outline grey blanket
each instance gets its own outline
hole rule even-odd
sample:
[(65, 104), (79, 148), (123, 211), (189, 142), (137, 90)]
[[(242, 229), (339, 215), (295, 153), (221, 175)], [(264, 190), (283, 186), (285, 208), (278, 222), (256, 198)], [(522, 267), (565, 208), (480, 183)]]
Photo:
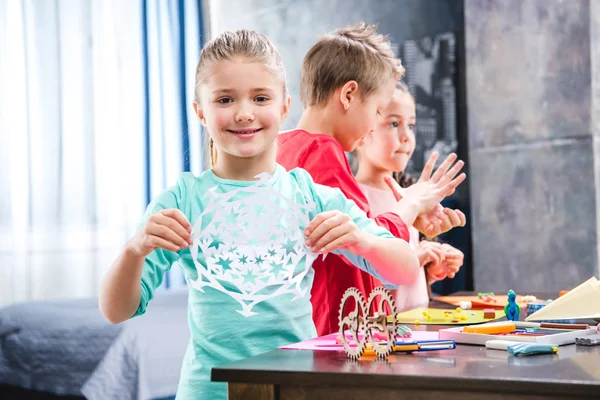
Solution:
[(108, 350), (100, 364), (82, 388), (82, 392), (88, 400), (146, 400), (162, 398), (175, 395), (184, 356), (190, 336), (187, 318), (187, 288), (172, 290), (168, 293), (157, 295), (150, 303), (145, 315), (129, 320), (121, 333)]
[(97, 299), (83, 299), (22, 303), (0, 309), (0, 325), (21, 326), (20, 332), (0, 339), (0, 383), (62, 395), (83, 395), (89, 399), (155, 399), (174, 395), (189, 335), (187, 319), (187, 287), (159, 293), (151, 302), (146, 314), (119, 325), (112, 325), (105, 320), (98, 310)]
[(107, 350), (118, 335), (122, 327), (109, 324), (100, 313), (96, 299), (76, 299), (21, 303), (0, 309), (0, 325), (20, 326), (20, 331), (0, 339), (0, 384), (5, 384), (62, 395), (81, 395), (81, 387), (95, 369)]

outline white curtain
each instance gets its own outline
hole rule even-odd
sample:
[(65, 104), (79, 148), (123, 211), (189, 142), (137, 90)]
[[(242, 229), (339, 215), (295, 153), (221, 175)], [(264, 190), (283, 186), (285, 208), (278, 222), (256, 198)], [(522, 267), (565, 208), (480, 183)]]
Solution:
[[(108, 0), (0, 0), (0, 304), (45, 298), (95, 296), (100, 280), (124, 244), (133, 234), (150, 197), (172, 184), (185, 167), (199, 174), (202, 164), (200, 131), (191, 109), (194, 69), (200, 46), (201, 19), (197, 1), (176, 0), (132, 1)], [(181, 282), (181, 276), (171, 276), (171, 282)], [(189, 147), (189, 154), (182, 153)]]

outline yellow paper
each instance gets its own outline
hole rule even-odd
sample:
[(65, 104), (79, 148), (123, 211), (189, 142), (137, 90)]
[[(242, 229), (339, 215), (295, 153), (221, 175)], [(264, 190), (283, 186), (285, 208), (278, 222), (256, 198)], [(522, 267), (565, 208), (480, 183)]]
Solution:
[(593, 277), (583, 283), (526, 318), (526, 321), (554, 320), (565, 319), (581, 319), (600, 318), (600, 281)]
[(417, 321), (421, 324), (450, 325), (464, 325), (488, 322), (505, 316), (503, 310), (495, 310), (495, 318), (489, 319), (483, 317), (483, 310), (462, 310), (458, 312), (454, 309), (420, 308), (414, 309), (396, 314), (396, 321), (401, 324), (409, 324)]

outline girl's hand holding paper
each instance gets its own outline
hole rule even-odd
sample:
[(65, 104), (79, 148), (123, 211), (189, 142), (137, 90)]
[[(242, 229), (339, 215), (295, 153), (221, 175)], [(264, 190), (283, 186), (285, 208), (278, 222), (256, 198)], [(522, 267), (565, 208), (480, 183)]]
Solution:
[(348, 215), (336, 210), (320, 213), (311, 221), (305, 230), (305, 234), (307, 238), (305, 244), (315, 253), (321, 253), (325, 254), (334, 250), (343, 248), (355, 254), (361, 254), (369, 248), (367, 235), (361, 230)]
[(144, 257), (151, 253), (155, 248), (160, 248), (176, 252), (191, 245), (193, 242), (191, 235), (191, 225), (184, 214), (179, 209), (164, 209), (150, 216), (143, 227), (127, 245), (128, 250), (137, 256)]

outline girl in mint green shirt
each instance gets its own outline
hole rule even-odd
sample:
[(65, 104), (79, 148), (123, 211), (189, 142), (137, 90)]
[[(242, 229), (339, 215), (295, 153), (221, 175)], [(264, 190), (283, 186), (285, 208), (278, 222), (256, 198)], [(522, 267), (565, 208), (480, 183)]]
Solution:
[(100, 296), (100, 309), (110, 322), (118, 323), (144, 313), (165, 273), (176, 263), (183, 269), (190, 291), (188, 308), (191, 336), (182, 367), (177, 399), (226, 399), (226, 384), (210, 382), (210, 368), (275, 349), (283, 345), (308, 339), (316, 335), (311, 315), (310, 292), (313, 278), (312, 263), (316, 257), (332, 252), (344, 256), (349, 262), (391, 285), (408, 284), (416, 279), (419, 266), (416, 254), (404, 240), (397, 239), (370, 219), (338, 190), (315, 184), (305, 170), (297, 169), (287, 172), (275, 162), (275, 141), (281, 123), (288, 113), (290, 104), (283, 66), (279, 55), (267, 38), (254, 32), (244, 30), (222, 34), (205, 45), (201, 53), (196, 75), (196, 99), (194, 109), (211, 138), (211, 156), (214, 166), (197, 177), (185, 172), (175, 185), (162, 193), (148, 206), (139, 231), (125, 247), (103, 281)]

